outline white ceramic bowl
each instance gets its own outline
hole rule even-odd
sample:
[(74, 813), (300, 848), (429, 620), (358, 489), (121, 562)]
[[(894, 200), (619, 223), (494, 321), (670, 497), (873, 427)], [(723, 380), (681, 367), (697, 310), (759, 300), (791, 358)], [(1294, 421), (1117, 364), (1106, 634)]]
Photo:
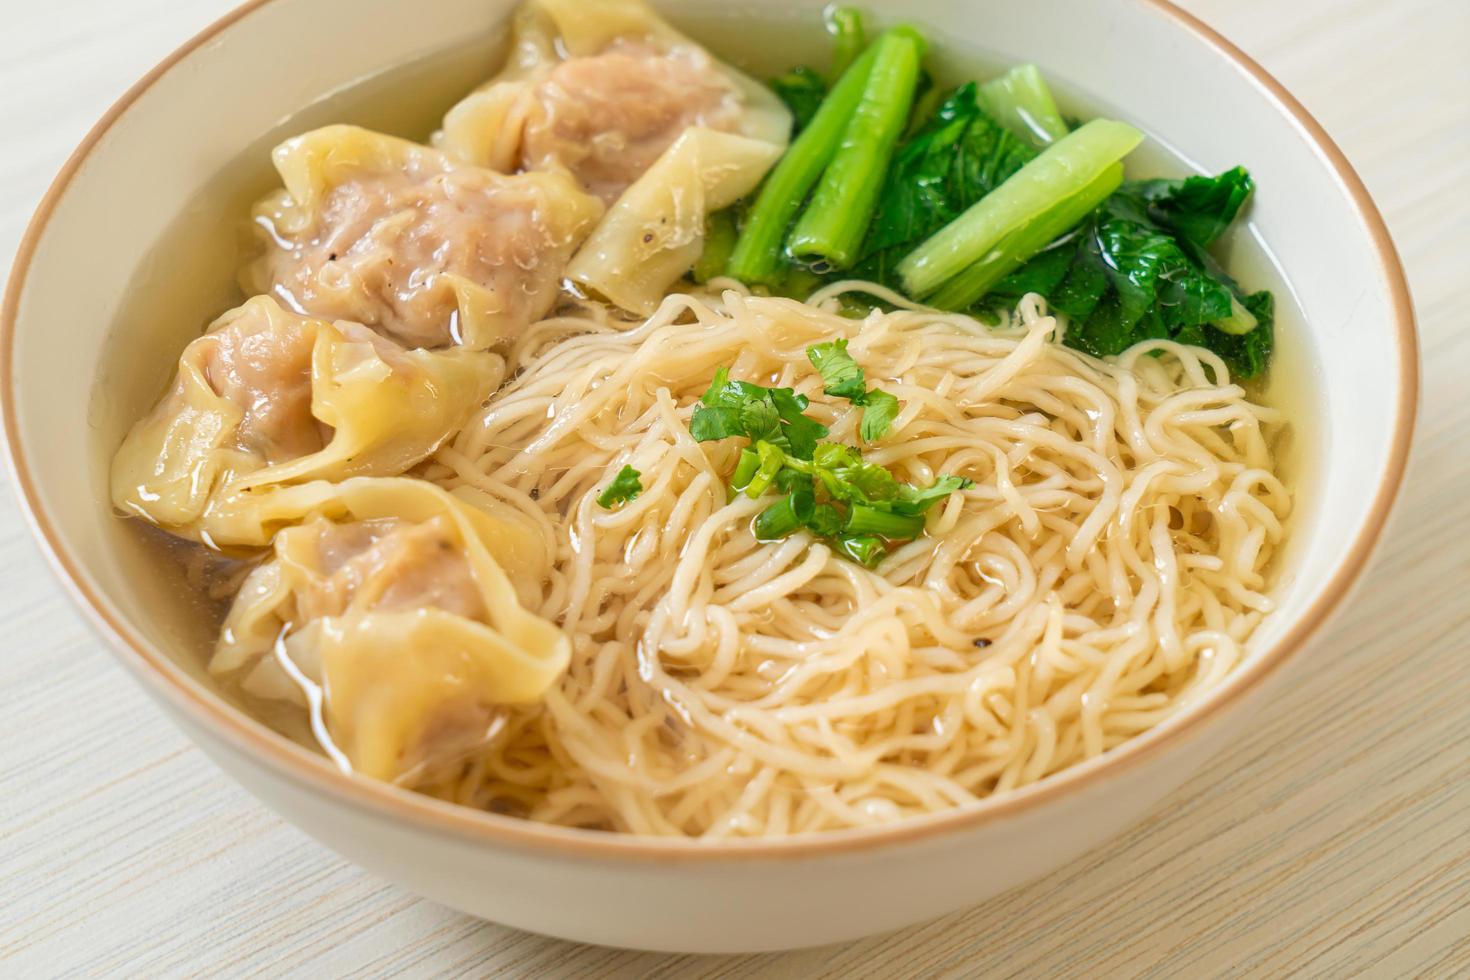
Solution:
[[(87, 616), (167, 712), (218, 764), (280, 813), (349, 859), (448, 905), (520, 928), (596, 943), (681, 951), (750, 951), (832, 942), (912, 923), (980, 900), (1059, 866), (1118, 832), (1194, 771), (1242, 725), (1269, 679), (1341, 602), (1379, 536), (1404, 470), (1417, 398), (1417, 345), (1405, 279), (1382, 220), (1341, 152), (1278, 83), (1203, 25), (1159, 0), (1040, 0), (1006, 9), (954, 0), (869, 1), (928, 27), (941, 45), (960, 45), (1000, 64), (1034, 60), (1067, 91), (1086, 92), (1209, 170), (1245, 163), (1260, 184), (1250, 220), (1289, 278), (1306, 320), (1283, 323), (1284, 377), (1304, 385), (1299, 430), (1312, 445), (1278, 609), (1253, 638), (1249, 659), (1223, 686), (1188, 712), (1106, 755), (1000, 799), (879, 830), (712, 846), (551, 828), (458, 808), (343, 774), (224, 703), (201, 674), (201, 640), (179, 615), (179, 589), (151, 565), (106, 503), (106, 460), (130, 420), (156, 395), (179, 347), (200, 328), (220, 287), (180, 281), (181, 305), (199, 314), (153, 328), (116, 322), (131, 287), (169, 274), (149, 258), (167, 228), (211, 214), (210, 180), (283, 117), (367, 75), (495, 31), (513, 0), (254, 0), (187, 43), (122, 97), (84, 141), (44, 199), (19, 251), (0, 317), (5, 429), (15, 477), (43, 547)], [(819, 2), (742, 0), (738, 12), (789, 21), (816, 19)], [(674, 18), (730, 11), (724, 0), (667, 0)]]

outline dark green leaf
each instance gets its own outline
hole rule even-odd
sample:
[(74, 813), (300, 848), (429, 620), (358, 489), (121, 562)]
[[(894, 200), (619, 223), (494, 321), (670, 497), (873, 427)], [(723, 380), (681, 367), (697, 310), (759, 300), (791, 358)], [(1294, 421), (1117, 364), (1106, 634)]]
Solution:
[(696, 406), (691, 419), (690, 428), (691, 436), (698, 442), (718, 440), (734, 436), (746, 434), (741, 411), (739, 407), (711, 407), (707, 405)]
[(1254, 191), (1254, 183), (1248, 172), (1239, 166), (1213, 177), (1193, 176), (1180, 180), (1155, 179), (1129, 182), (1119, 189), (1114, 207), (1120, 211), (1125, 202), (1138, 209), (1138, 215), (1177, 235), (1196, 248), (1203, 249), (1215, 242), (1233, 222)]
[(700, 442), (743, 435), (755, 442), (764, 441), (772, 443), (800, 458), (808, 459), (816, 443), (828, 433), (826, 427), (802, 414), (809, 404), (809, 399), (788, 388), (767, 388), (747, 382), (729, 379), (728, 368), (720, 367), (693, 413), (690, 426), (691, 437)]
[[(995, 286), (992, 297), (1014, 299), (1030, 291), (1045, 296), (1052, 308), (1070, 318), (1065, 343), (1098, 356), (1111, 356), (1145, 339), (1168, 338), (1212, 349), (1225, 360), (1233, 375), (1243, 379), (1256, 376), (1266, 369), (1273, 341), (1270, 294), (1247, 297), (1205, 250), (1238, 215), (1254, 186), (1244, 170), (1237, 168), (1215, 177), (1127, 182), (1080, 228), (1039, 255)], [(1255, 305), (1265, 310), (1256, 328), (1241, 336), (1224, 332), (1211, 325), (1231, 316), (1233, 298), (1255, 313)]]
[(816, 112), (827, 93), (827, 85), (821, 75), (806, 66), (797, 66), (783, 75), (771, 80), (769, 86), (791, 111), (793, 119), (792, 137), (804, 129)]
[(788, 388), (766, 389), (782, 423), (782, 431), (788, 443), (791, 454), (799, 459), (810, 459), (816, 444), (829, 433), (827, 427), (803, 414), (809, 403), (808, 399)]
[(746, 435), (753, 440), (781, 441), (781, 418), (769, 397), (746, 397), (740, 409), (740, 419)]

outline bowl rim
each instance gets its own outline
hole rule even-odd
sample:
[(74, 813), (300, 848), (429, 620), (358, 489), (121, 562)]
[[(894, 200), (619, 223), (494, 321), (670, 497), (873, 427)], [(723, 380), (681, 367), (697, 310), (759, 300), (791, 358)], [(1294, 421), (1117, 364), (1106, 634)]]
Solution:
[(276, 0), (245, 0), (170, 53), (114, 102), (71, 154), (43, 196), (19, 244), (0, 306), (0, 402), (7, 459), (30, 530), (62, 584), (118, 657), (158, 696), (216, 737), (304, 789), (328, 794), (336, 804), (367, 807), (376, 816), (477, 843), (529, 848), (558, 855), (665, 861), (787, 859), (866, 850), (942, 836), (1018, 815), (1157, 756), (1239, 702), (1294, 655), (1326, 623), (1366, 567), (1388, 519), (1407, 467), (1419, 400), (1420, 368), (1415, 316), (1404, 270), (1382, 215), (1350, 162), (1316, 119), (1269, 72), (1201, 20), (1166, 0), (1129, 0), (1174, 23), (1248, 76), (1279, 111), (1285, 113), (1335, 176), (1369, 236), (1388, 290), (1399, 361), (1399, 394), (1388, 461), (1374, 493), (1368, 516), (1321, 594), (1269, 649), (1231, 675), (1209, 700), (1103, 754), (1010, 793), (939, 813), (917, 816), (888, 825), (765, 839), (740, 839), (716, 842), (564, 828), (476, 810), (340, 771), (324, 757), (273, 732), (191, 678), (111, 610), (105, 596), (89, 582), (80, 562), (67, 551), (35, 486), (22, 446), (16, 420), (13, 350), (20, 301), (36, 249), (61, 198), (100, 140), (129, 108), (178, 63), (241, 20)]

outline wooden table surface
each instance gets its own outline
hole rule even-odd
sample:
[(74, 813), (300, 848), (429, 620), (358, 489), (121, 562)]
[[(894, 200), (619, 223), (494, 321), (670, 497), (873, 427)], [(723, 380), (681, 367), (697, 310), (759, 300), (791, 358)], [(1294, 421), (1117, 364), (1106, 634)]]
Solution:
[[(1426, 384), (1415, 460), (1395, 524), (1357, 598), (1311, 654), (1294, 663), (1289, 691), (1261, 712), (1256, 729), (1123, 837), (1038, 882), (942, 920), (846, 946), (751, 957), (674, 957), (578, 946), (479, 922), (417, 898), (352, 866), (280, 820), (218, 771), (166, 721), (82, 624), (39, 558), (9, 491), (0, 495), (0, 956), (0, 975), (341, 974), (738, 977), (767, 976), (1470, 976), (1470, 460), (1470, 2), (1462, 0), (1190, 0), (1185, 4), (1265, 64), (1315, 113), (1355, 162), (1384, 211), (1406, 262), (1420, 317)], [(177, 44), (231, 5), (232, 0), (4, 0), (0, 52), (0, 254), (7, 261), (38, 198), (67, 153), (116, 95)]]

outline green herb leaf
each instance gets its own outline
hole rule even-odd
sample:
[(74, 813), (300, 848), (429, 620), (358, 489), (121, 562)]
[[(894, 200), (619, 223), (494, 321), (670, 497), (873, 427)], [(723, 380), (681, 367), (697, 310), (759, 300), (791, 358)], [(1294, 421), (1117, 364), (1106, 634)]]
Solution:
[(802, 414), (809, 404), (808, 399), (789, 388), (767, 388), (747, 382), (729, 379), (728, 368), (720, 367), (693, 413), (690, 425), (691, 437), (701, 442), (743, 435), (755, 442), (765, 441), (787, 450), (798, 458), (809, 459), (814, 446), (828, 431), (824, 425)]
[(817, 443), (828, 434), (828, 427), (803, 414), (810, 402), (805, 396), (796, 394), (789, 388), (766, 389), (782, 423), (782, 431), (792, 454), (799, 459), (810, 459)]
[(701, 406), (696, 407), (691, 419), (690, 428), (691, 435), (697, 442), (714, 441), (734, 436), (746, 434), (741, 412), (739, 408)]
[(847, 351), (848, 341), (840, 338), (832, 341), (818, 344), (807, 348), (807, 357), (823, 380), (825, 393), (833, 396), (846, 398), (861, 405), (867, 394), (865, 373)]
[(745, 432), (752, 440), (781, 442), (781, 417), (771, 399), (766, 397), (748, 397), (743, 400), (740, 410), (740, 420)]
[(867, 390), (865, 373), (847, 351), (848, 341), (840, 338), (833, 341), (815, 345), (807, 349), (807, 356), (823, 380), (825, 394), (846, 398), (855, 405), (863, 407), (860, 433), (864, 441), (876, 441), (886, 434), (900, 408), (895, 396), (877, 389)]
[[(948, 476), (923, 489), (904, 484), (882, 466), (866, 461), (856, 447), (820, 441), (828, 434), (827, 428), (804, 414), (810, 400), (789, 388), (769, 388), (729, 378), (728, 369), (720, 368), (695, 409), (690, 430), (699, 441), (741, 434), (753, 440), (742, 450), (731, 478), (731, 489), (755, 500), (773, 489), (781, 496), (752, 520), (752, 530), (759, 540), (774, 540), (804, 529), (831, 543), (842, 555), (871, 567), (880, 560), (890, 542), (908, 540), (923, 532), (925, 510), (949, 493), (972, 485), (966, 478)], [(863, 373), (847, 354), (844, 340), (810, 349), (812, 364), (846, 391), (860, 392)], [(887, 430), (898, 411), (898, 400), (885, 392), (861, 391), (864, 438), (876, 438)]]
[(630, 501), (638, 496), (643, 489), (640, 479), (641, 473), (630, 465), (625, 465), (597, 498), (597, 504), (606, 509), (611, 509), (616, 505)]
[(970, 479), (953, 475), (940, 476), (931, 486), (920, 488), (905, 483), (900, 486), (898, 501), (894, 504), (894, 510), (899, 513), (914, 515), (922, 515), (937, 502), (947, 497), (954, 492), (970, 488), (974, 485)]
[(898, 400), (893, 394), (876, 389), (867, 392), (860, 428), (860, 435), (864, 441), (873, 442), (882, 438), (888, 431), (901, 409)]

